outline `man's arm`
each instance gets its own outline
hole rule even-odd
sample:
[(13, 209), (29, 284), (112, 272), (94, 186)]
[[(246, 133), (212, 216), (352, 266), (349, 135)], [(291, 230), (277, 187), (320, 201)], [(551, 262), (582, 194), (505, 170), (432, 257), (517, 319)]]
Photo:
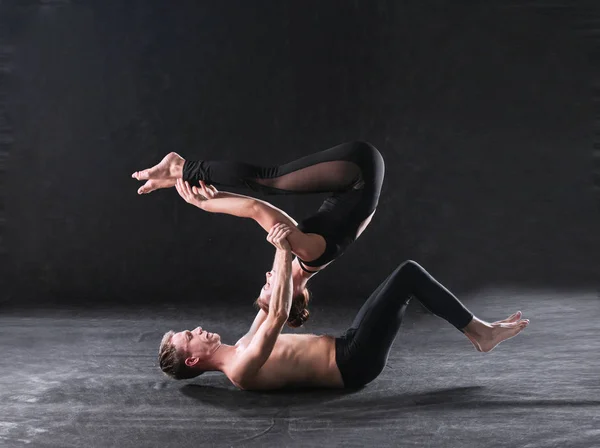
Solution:
[(257, 331), (266, 319), (268, 314), (260, 308), (250, 328), (246, 334), (239, 339), (237, 346), (241, 343), (244, 344), (251, 339), (255, 335)]
[(269, 233), (268, 240), (277, 247), (274, 266), (276, 271), (269, 310), (264, 321), (259, 327), (247, 348), (240, 354), (231, 376), (234, 381), (243, 385), (244, 381), (253, 377), (265, 363), (271, 354), (280, 333), (288, 318), (292, 300), (292, 287), (291, 268), (292, 256), (289, 245), (285, 239), (291, 230), (286, 225), (280, 224), (275, 226)]
[(297, 222), (286, 213), (269, 203), (252, 197), (228, 192), (218, 191), (212, 186), (207, 186), (201, 181), (199, 187), (190, 187), (188, 183), (180, 179), (176, 185), (177, 191), (185, 201), (207, 212), (228, 214), (234, 216), (253, 219), (268, 233), (276, 223), (285, 223), (291, 231), (287, 238), (293, 253), (305, 261), (311, 261), (317, 258), (325, 251), (326, 245), (325, 239), (320, 235), (311, 233), (305, 234), (297, 228)]

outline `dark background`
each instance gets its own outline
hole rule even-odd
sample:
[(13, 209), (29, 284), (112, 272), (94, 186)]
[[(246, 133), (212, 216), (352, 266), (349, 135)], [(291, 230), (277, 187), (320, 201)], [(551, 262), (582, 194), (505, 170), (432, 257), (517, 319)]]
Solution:
[[(190, 158), (236, 159), (268, 164), (280, 163), (351, 140), (369, 140), (386, 158), (386, 176), (378, 212), (363, 236), (337, 261), (311, 282), (316, 299), (360, 302), (399, 262), (412, 257), (459, 294), (499, 285), (549, 289), (597, 288), (600, 269), (599, 197), (594, 188), (594, 79), (597, 60), (587, 28), (590, 8), (535, 2), (366, 1), (234, 1), (212, 2), (125, 1), (86, 1), (2, 2), (3, 99), (2, 130), (12, 136), (3, 140), (4, 258), (2, 303), (7, 306), (183, 304), (191, 300), (233, 302), (253, 300), (274, 253), (257, 224), (221, 215), (209, 215), (184, 203), (173, 189), (139, 197), (131, 172), (151, 166), (171, 150)], [(319, 207), (321, 197), (268, 197), (298, 220)]]

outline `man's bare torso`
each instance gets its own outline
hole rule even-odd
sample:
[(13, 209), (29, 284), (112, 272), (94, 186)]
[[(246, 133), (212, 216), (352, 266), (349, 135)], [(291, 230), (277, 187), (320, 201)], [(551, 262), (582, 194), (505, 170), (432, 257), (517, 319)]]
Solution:
[[(273, 350), (268, 359), (253, 378), (245, 380), (243, 384), (233, 383), (241, 389), (254, 390), (277, 389), (287, 387), (316, 387), (343, 388), (343, 381), (335, 360), (335, 338), (324, 335), (319, 336), (310, 334), (301, 335), (289, 334), (281, 334), (278, 338)], [(243, 350), (248, 342), (241, 340), (238, 349)]]

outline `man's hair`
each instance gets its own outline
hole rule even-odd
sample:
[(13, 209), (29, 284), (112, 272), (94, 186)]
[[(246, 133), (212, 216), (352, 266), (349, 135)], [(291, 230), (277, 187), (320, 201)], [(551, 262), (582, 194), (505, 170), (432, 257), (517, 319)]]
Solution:
[(179, 380), (192, 378), (200, 375), (205, 372), (196, 370), (186, 365), (185, 362), (186, 357), (185, 354), (178, 352), (176, 348), (172, 342), (172, 338), (175, 333), (171, 330), (164, 334), (160, 345), (158, 357), (159, 366), (164, 373), (172, 378)]
[[(308, 289), (304, 287), (303, 291), (293, 297), (289, 315), (287, 322), (288, 326), (295, 328), (300, 327), (309, 319), (309, 312), (307, 308), (311, 295)], [(259, 298), (255, 300), (255, 305), (260, 308), (268, 314), (269, 308), (269, 304)]]

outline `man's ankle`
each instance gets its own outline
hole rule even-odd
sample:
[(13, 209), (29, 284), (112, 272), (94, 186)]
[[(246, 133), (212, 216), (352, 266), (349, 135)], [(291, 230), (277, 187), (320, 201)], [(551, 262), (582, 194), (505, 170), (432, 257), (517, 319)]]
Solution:
[(485, 330), (487, 327), (485, 323), (476, 317), (473, 317), (472, 321), (462, 330), (466, 333), (474, 337), (479, 337), (483, 335)]

